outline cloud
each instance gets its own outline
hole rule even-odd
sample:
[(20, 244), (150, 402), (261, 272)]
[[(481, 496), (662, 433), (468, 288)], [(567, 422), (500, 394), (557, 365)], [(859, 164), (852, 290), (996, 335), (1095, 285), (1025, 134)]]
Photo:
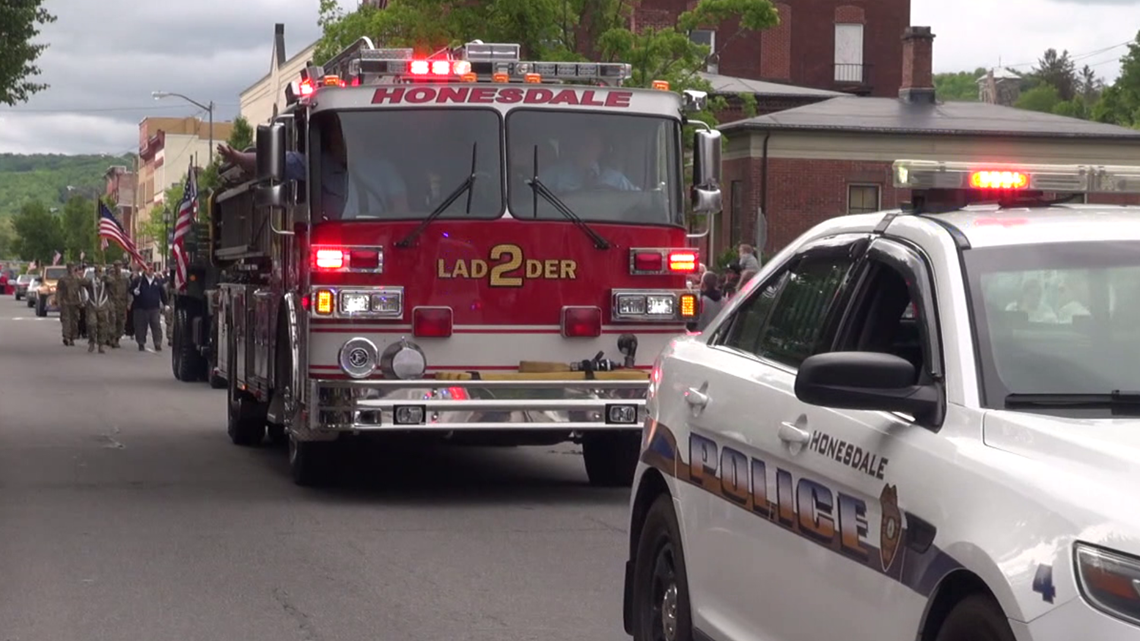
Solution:
[(285, 23), (287, 54), (299, 51), (321, 35), (316, 23), (319, 0), (196, 0), (190, 3), (143, 0), (48, 0), (47, 7), (58, 19), (42, 29), (41, 41), (51, 44), (37, 63), (44, 73), (35, 80), (51, 85), (22, 106), (0, 109), (0, 152), (121, 153), (137, 147), (139, 121), (148, 116), (205, 115), (201, 110), (174, 97), (155, 102), (152, 91), (180, 92), (202, 103), (216, 102), (215, 120), (232, 119), (238, 112), (238, 94), (269, 71), (274, 23)]
[[(238, 112), (238, 94), (268, 72), (274, 23), (285, 23), (287, 54), (299, 51), (320, 36), (316, 21), (319, 0), (196, 0), (187, 3), (170, 0), (47, 0), (47, 7), (59, 20), (43, 28), (42, 41), (51, 44), (38, 62), (44, 73), (37, 79), (52, 86), (15, 109), (0, 108), (0, 152), (121, 153), (137, 147), (137, 123), (146, 116), (181, 116), (199, 114), (201, 110), (174, 97), (156, 103), (150, 93), (157, 90), (183, 93), (202, 103), (216, 102), (216, 120), (231, 119)], [(1124, 47), (1106, 48), (1136, 37), (1136, 0), (912, 0), (912, 24), (932, 26), (935, 33), (935, 71), (960, 71), (1003, 64), (1028, 72), (1047, 47), (1071, 51), (1079, 67), (1088, 64), (1108, 80), (1116, 77)], [(344, 8), (356, 7), (356, 0), (339, 0)]]

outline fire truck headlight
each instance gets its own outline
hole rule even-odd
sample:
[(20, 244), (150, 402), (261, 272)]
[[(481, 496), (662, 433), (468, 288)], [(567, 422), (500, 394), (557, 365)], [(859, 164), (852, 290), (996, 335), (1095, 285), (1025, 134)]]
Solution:
[(620, 315), (642, 315), (646, 313), (647, 305), (647, 297), (639, 294), (624, 294), (618, 296), (618, 311)]
[(646, 297), (646, 313), (652, 315), (673, 316), (675, 312), (675, 297), (672, 295), (652, 295)]
[(357, 313), (368, 312), (370, 308), (370, 296), (366, 293), (358, 293), (346, 292), (341, 294), (340, 303), (340, 312), (343, 314), (353, 314)]
[(419, 346), (404, 339), (387, 346), (380, 358), (380, 369), (387, 377), (403, 380), (413, 379), (422, 377), (426, 371), (426, 357), (422, 350)]
[(352, 378), (357, 379), (367, 378), (376, 370), (379, 360), (379, 350), (373, 342), (363, 337), (355, 337), (345, 342), (340, 350), (338, 358), (339, 364), (343, 371)]
[(398, 292), (388, 292), (379, 294), (373, 294), (371, 302), (371, 311), (375, 313), (395, 316), (401, 315), (402, 309), (402, 295)]

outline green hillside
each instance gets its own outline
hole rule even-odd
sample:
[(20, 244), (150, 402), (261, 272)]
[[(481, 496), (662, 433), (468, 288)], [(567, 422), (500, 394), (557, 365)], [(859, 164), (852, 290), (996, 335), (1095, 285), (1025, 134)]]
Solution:
[(110, 155), (54, 155), (42, 154), (28, 155), (0, 154), (0, 217), (7, 217), (17, 212), (24, 203), (37, 200), (49, 207), (62, 207), (68, 196), (68, 187), (73, 186), (90, 195), (90, 189), (97, 189), (100, 194), (106, 189), (104, 175), (110, 165), (134, 166), (133, 156), (118, 157)]

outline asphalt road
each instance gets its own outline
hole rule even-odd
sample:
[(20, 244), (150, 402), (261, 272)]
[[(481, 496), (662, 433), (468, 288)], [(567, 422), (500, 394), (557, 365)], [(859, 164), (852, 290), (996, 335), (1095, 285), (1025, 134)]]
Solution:
[(443, 641), (448, 640), (615, 641), (628, 639), (621, 630), (621, 589), (628, 491), (589, 488), (577, 448), (443, 449), (395, 456), (369, 452), (334, 489), (310, 490), (292, 484), (283, 448), (244, 449), (231, 445), (225, 433), (224, 392), (173, 380), (168, 353), (139, 353), (133, 343), (105, 355), (87, 354), (86, 345), (62, 346), (58, 317), (37, 320), (31, 310), (7, 296), (0, 298), (0, 641)]

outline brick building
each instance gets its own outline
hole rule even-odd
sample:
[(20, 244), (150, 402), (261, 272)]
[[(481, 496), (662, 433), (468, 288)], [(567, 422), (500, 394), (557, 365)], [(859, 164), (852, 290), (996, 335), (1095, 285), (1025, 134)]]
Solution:
[[(731, 20), (693, 32), (692, 39), (719, 53), (706, 71), (733, 77), (746, 78), (872, 96), (893, 96), (901, 81), (902, 44), (898, 38), (910, 22), (910, 0), (813, 0), (809, 2), (774, 0), (780, 19), (780, 25), (760, 32), (740, 34), (738, 20)], [(632, 29), (673, 25), (678, 14), (695, 6), (695, 0), (644, 0), (634, 9)]]
[(137, 175), (132, 169), (122, 165), (115, 165), (109, 167), (105, 173), (105, 197), (114, 204), (115, 215), (123, 226), (129, 238), (134, 239), (135, 235), (134, 227), (135, 223)]
[(845, 96), (720, 126), (729, 139), (724, 157), (725, 209), (716, 222), (713, 253), (717, 254), (736, 243), (761, 241), (766, 252), (775, 252), (813, 225), (829, 217), (895, 207), (910, 200), (909, 191), (892, 188), (891, 165), (897, 159), (1028, 163), (1135, 164), (1140, 156), (1140, 131), (1099, 123), (978, 102), (937, 102), (933, 86), (931, 64), (933, 37), (928, 27), (913, 27), (904, 34), (903, 80), (895, 98)]

